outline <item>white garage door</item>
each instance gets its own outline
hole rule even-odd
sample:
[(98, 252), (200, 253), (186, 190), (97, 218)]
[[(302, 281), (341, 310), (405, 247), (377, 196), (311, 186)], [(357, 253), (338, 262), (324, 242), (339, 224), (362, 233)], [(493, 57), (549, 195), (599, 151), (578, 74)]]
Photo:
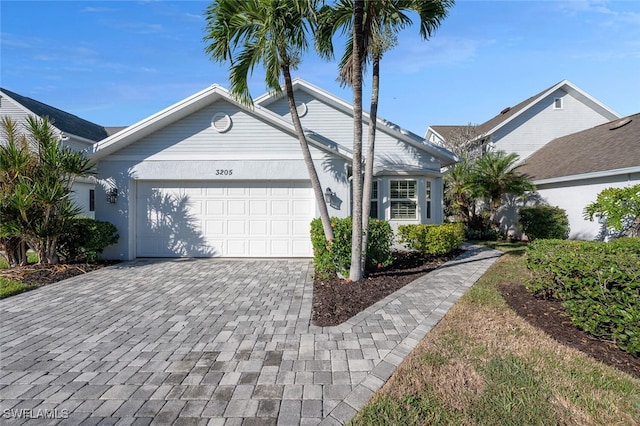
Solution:
[(230, 182), (138, 181), (136, 199), (136, 253), (138, 257), (202, 257), (213, 256), (236, 257), (310, 257), (312, 253), (310, 238), (310, 223), (315, 213), (313, 193), (309, 183), (301, 182)]

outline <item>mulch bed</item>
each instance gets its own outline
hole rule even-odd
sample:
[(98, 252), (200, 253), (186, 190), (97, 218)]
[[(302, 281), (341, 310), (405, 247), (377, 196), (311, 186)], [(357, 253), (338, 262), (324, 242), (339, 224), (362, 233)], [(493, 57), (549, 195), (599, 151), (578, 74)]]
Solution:
[(501, 286), (500, 291), (510, 307), (531, 324), (543, 330), (554, 339), (560, 343), (579, 350), (602, 362), (634, 376), (640, 378), (640, 357), (636, 357), (620, 349), (612, 342), (599, 339), (575, 327), (572, 323), (561, 302), (536, 298), (528, 291), (522, 283), (512, 283)]
[(447, 261), (457, 256), (462, 251), (457, 251), (446, 256), (428, 256), (415, 252), (398, 251), (393, 253), (393, 265), (383, 270), (368, 274), (365, 278), (355, 283), (336, 278), (324, 280), (314, 279), (312, 320), (314, 325), (323, 326), (333, 326), (341, 324), (358, 313), (418, 278), (435, 269)]
[[(427, 257), (418, 253), (395, 252), (392, 266), (382, 271), (370, 274), (364, 279), (356, 283), (349, 283), (337, 278), (326, 280), (314, 279), (312, 322), (319, 326), (334, 326), (342, 323), (368, 307), (459, 254), (459, 251), (448, 257)], [(500, 288), (501, 293), (511, 308), (528, 322), (544, 331), (559, 343), (579, 350), (602, 362), (634, 376), (640, 378), (640, 359), (621, 350), (611, 342), (598, 339), (576, 328), (571, 322), (560, 302), (538, 299), (528, 292), (522, 283), (511, 283)]]
[(37, 287), (49, 284), (97, 270), (113, 264), (118, 263), (118, 261), (103, 261), (96, 263), (76, 263), (53, 265), (44, 265), (32, 264), (0, 271), (0, 276), (16, 281)]

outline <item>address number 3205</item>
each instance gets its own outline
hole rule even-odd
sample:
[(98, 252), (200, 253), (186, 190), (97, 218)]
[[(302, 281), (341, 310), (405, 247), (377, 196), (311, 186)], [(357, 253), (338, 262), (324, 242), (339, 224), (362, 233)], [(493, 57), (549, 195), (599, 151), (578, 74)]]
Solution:
[(233, 174), (233, 169), (216, 169), (216, 175), (224, 175), (229, 176)]

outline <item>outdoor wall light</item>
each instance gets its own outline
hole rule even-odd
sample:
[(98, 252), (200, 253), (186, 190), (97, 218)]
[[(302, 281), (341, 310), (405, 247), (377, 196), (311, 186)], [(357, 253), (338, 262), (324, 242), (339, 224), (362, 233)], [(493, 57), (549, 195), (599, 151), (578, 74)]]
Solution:
[(114, 187), (107, 191), (106, 198), (108, 202), (108, 203), (113, 204), (117, 202), (118, 192), (117, 188)]
[(329, 204), (331, 203), (335, 194), (329, 187), (327, 187), (324, 194), (324, 198), (326, 203)]

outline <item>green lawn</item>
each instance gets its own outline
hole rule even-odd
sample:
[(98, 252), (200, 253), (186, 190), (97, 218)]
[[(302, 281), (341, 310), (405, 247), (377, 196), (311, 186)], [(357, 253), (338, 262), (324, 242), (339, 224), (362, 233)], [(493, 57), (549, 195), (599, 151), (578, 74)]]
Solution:
[(523, 244), (491, 243), (505, 253), (451, 309), (443, 319), (404, 361), (389, 380), (359, 413), (351, 424), (358, 425), (554, 425), (559, 424), (582, 425), (640, 425), (640, 380), (594, 360), (581, 352), (562, 346), (518, 316), (505, 302), (497, 287), (504, 282), (522, 281), (527, 275)]
[[(0, 277), (0, 299), (1, 299), (17, 294), (30, 290), (35, 287), (20, 282), (7, 279), (3, 277)], [(36, 263), (38, 259), (36, 254), (32, 252), (27, 252), (27, 258), (29, 263)], [(8, 269), (8, 264), (4, 258), (0, 258), (0, 269)]]

